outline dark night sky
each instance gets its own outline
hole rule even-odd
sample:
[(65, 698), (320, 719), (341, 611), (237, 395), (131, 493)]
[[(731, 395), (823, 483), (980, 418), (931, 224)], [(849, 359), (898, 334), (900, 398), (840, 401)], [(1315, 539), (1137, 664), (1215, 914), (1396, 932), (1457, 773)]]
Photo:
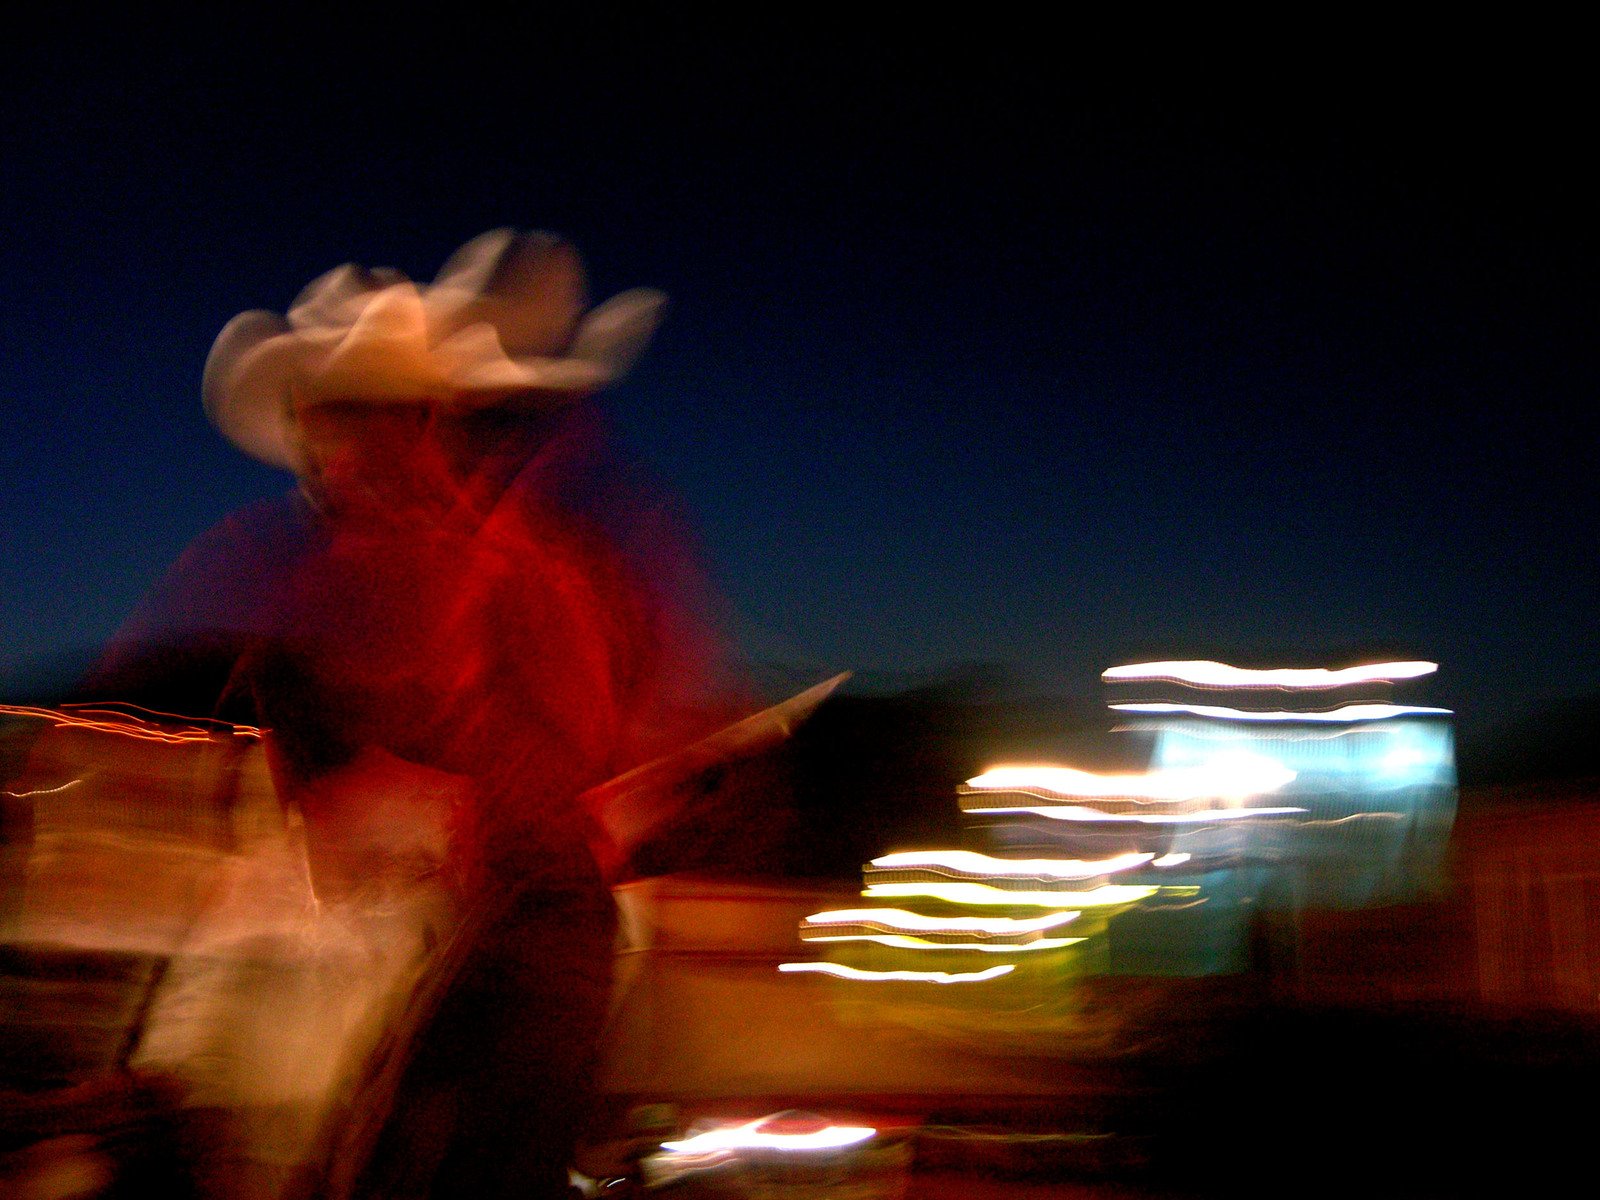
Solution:
[(652, 351), (609, 403), (620, 437), (688, 502), (751, 653), (811, 670), (924, 673), (962, 662), (1002, 663), (1028, 688), (1090, 692), (1101, 667), (1150, 654), (1314, 663), (1390, 649), (1444, 664), (1430, 697), (1485, 725), (1600, 688), (1595, 535), (1593, 97), (1557, 64), (1537, 74), (1347, 62), (1338, 72), (1284, 67), (1268, 80), (1119, 73), (1032, 31), (794, 27), (781, 36), (679, 25), (659, 17), (547, 23), (536, 32), (329, 40), (306, 27), (52, 38), (16, 55), (6, 101), (4, 453), (0, 463), (0, 691), (36, 686), (38, 667), (91, 651), (190, 539), (227, 512), (290, 481), (234, 452), (202, 419), (197, 380), (212, 337), (237, 310), (285, 307), (303, 283), (341, 261), (394, 264), (425, 280), (460, 241), (503, 223), (562, 230), (586, 252), (597, 298), (635, 283), (664, 287), (674, 306)]

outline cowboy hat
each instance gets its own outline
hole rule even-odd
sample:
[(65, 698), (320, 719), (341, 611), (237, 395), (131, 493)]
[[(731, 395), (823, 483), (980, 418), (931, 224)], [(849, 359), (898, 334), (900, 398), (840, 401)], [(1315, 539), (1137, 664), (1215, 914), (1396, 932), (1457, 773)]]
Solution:
[(449, 258), (431, 285), (421, 287), (393, 268), (338, 267), (308, 284), (283, 316), (262, 310), (240, 313), (223, 328), (209, 353), (203, 376), (203, 403), (211, 422), (236, 446), (264, 462), (305, 474), (297, 415), (306, 406), (331, 402), (492, 405), (528, 393), (555, 405), (595, 392), (625, 373), (655, 329), (666, 297), (651, 289), (630, 289), (585, 314), (582, 264), (572, 246), (551, 234), (497, 229), (467, 242)]

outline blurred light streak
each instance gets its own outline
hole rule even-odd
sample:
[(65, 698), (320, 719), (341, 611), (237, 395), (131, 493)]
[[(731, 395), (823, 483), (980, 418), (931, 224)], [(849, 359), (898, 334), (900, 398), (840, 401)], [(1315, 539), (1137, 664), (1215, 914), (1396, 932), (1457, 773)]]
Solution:
[(1345, 727), (1307, 729), (1290, 727), (1261, 728), (1259, 722), (1245, 727), (1217, 723), (1185, 716), (1172, 720), (1160, 720), (1142, 716), (1136, 722), (1111, 726), (1112, 733), (1180, 734), (1194, 741), (1229, 742), (1258, 747), (1273, 743), (1326, 742), (1355, 737), (1389, 736), (1397, 731), (1397, 726), (1381, 724), (1361, 724)]
[(1081, 806), (1050, 805), (1040, 806), (971, 803), (965, 796), (961, 807), (968, 812), (995, 813), (1020, 812), (1059, 821), (1088, 822), (1133, 822), (1151, 824), (1182, 824), (1201, 823), (1266, 816), (1278, 816), (1302, 813), (1307, 810), (1302, 807), (1222, 808), (1160, 814), (1136, 813), (1109, 813)]
[(894, 948), (917, 950), (969, 950), (996, 953), (1016, 953), (1063, 948), (1087, 940), (1081, 937), (1065, 938), (1040, 938), (1030, 941), (992, 942), (944, 942), (927, 940), (905, 935), (857, 933), (825, 936), (808, 935), (802, 931), (801, 940), (808, 942), (868, 941)]
[(661, 1143), (661, 1149), (675, 1153), (701, 1154), (744, 1149), (768, 1149), (784, 1151), (806, 1151), (834, 1149), (857, 1144), (873, 1137), (877, 1131), (874, 1127), (828, 1125), (821, 1129), (807, 1133), (775, 1133), (762, 1130), (771, 1118), (764, 1118), (745, 1124), (715, 1129), (684, 1139)]
[[(1058, 907), (1064, 899), (1060, 891), (1017, 891), (966, 882), (892, 882), (867, 885), (862, 893), (866, 898), (925, 897), (963, 905)], [(1154, 894), (1157, 888), (1125, 885), (1105, 885), (1088, 891), (1071, 893), (1071, 903), (1076, 908), (1101, 907), (1129, 904)]]
[(1404, 716), (1431, 715), (1451, 715), (1451, 709), (1369, 703), (1348, 704), (1328, 711), (1259, 710), (1242, 710), (1228, 707), (1169, 703), (1119, 703), (1108, 706), (1113, 710), (1134, 713), (1183, 714), (1229, 720), (1252, 721), (1332, 722), (1347, 723), (1385, 720)]
[(0, 705), (0, 714), (40, 719), (57, 728), (76, 728), (168, 744), (185, 744), (212, 741), (219, 733), (253, 740), (261, 738), (263, 731), (257, 727), (219, 723), (213, 726), (194, 724), (194, 718), (146, 710), (151, 716), (185, 723), (179, 728), (164, 727), (146, 719), (114, 709), (91, 706), (66, 706), (56, 709), (28, 706)]
[(999, 965), (979, 972), (964, 973), (911, 971), (907, 970), (869, 971), (829, 962), (794, 962), (779, 964), (777, 969), (783, 973), (823, 973), (847, 980), (927, 982), (942, 984), (966, 983), (987, 981), (1008, 974), (1016, 968), (1011, 964)]
[(36, 789), (24, 792), (18, 792), (7, 790), (0, 791), (5, 796), (16, 799), (20, 799), (57, 794), (83, 783), (83, 778), (77, 778), (55, 787)]
[(893, 853), (870, 861), (868, 869), (889, 870), (923, 869), (933, 871), (944, 871), (981, 878), (1020, 877), (1024, 878), (1076, 880), (1093, 878), (1129, 869), (1149, 862), (1154, 856), (1148, 853), (1128, 853), (1101, 860), (1046, 859), (1001, 859), (969, 851), (917, 851)]
[[(934, 917), (898, 908), (837, 910), (819, 913), (802, 920), (800, 939), (807, 942), (868, 941), (895, 948), (918, 950), (973, 950), (991, 952), (1011, 952), (1056, 949), (1084, 940), (1080, 938), (1049, 938), (1041, 935), (1077, 919), (1080, 911), (1062, 911), (1032, 918)], [(943, 940), (963, 937), (982, 940)]]
[(958, 933), (1003, 937), (1034, 934), (1066, 924), (1080, 915), (1077, 911), (1060, 911), (1033, 918), (982, 917), (935, 917), (900, 909), (868, 909), (834, 910), (807, 916), (802, 924), (802, 934), (816, 926), (843, 925), (870, 925), (901, 932)]
[(1438, 671), (1438, 663), (1423, 661), (1399, 661), (1369, 664), (1339, 669), (1301, 668), (1246, 669), (1211, 660), (1169, 660), (1112, 667), (1102, 673), (1102, 680), (1112, 682), (1136, 680), (1165, 681), (1212, 688), (1265, 688), (1283, 690), (1308, 689), (1330, 689), (1365, 683), (1386, 682), (1417, 678)]
[(1239, 798), (1277, 790), (1293, 780), (1295, 773), (1269, 758), (1243, 753), (1196, 766), (1163, 769), (1146, 772), (1100, 774), (1067, 767), (1042, 765), (994, 767), (968, 780), (962, 790), (964, 796), (977, 792), (1018, 792), (1046, 799), (1054, 797), (1141, 802), (1189, 801), (1222, 797)]
[(1158, 868), (1168, 868), (1183, 864), (1191, 859), (1192, 855), (1185, 852), (1173, 852), (1154, 860), (1151, 865)]

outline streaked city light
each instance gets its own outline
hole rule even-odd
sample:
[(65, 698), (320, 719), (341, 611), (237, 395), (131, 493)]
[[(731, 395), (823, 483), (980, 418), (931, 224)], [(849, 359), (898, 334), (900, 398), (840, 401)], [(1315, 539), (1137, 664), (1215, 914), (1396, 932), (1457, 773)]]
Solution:
[(963, 789), (963, 808), (978, 811), (964, 800), (975, 793), (1016, 793), (1048, 800), (1055, 798), (1167, 803), (1217, 799), (1240, 799), (1277, 790), (1295, 779), (1295, 772), (1264, 756), (1245, 752), (1215, 759), (1203, 765), (1132, 773), (1095, 773), (1067, 767), (1047, 765), (1000, 766), (969, 779)]
[(935, 917), (900, 909), (863, 908), (822, 912), (805, 918), (805, 926), (872, 923), (903, 931), (968, 933), (998, 935), (1011, 935), (1037, 932), (1054, 928), (1069, 922), (1079, 915), (1076, 911), (1062, 911), (1031, 918), (981, 917)]
[(893, 948), (920, 951), (973, 951), (993, 953), (1024, 953), (1058, 949), (1083, 942), (1085, 938), (1040, 938), (1030, 941), (965, 942), (955, 941), (935, 941), (906, 935), (886, 934), (874, 934), (863, 932), (825, 936), (809, 936), (802, 932), (802, 940), (808, 942), (838, 942), (865, 941)]
[(1076, 919), (1081, 913), (1075, 910), (1056, 912), (1033, 918), (981, 917), (935, 917), (898, 908), (834, 910), (806, 917), (800, 926), (800, 939), (809, 942), (838, 941), (872, 941), (880, 944), (915, 950), (938, 949), (1014, 950), (1055, 948), (1080, 939), (1049, 939), (1043, 935)]
[(26, 799), (59, 794), (79, 785), (83, 782), (82, 778), (75, 778), (64, 783), (53, 787), (33, 789), (28, 791), (22, 792), (7, 790), (0, 790), (0, 794), (15, 799)]
[(161, 719), (160, 723), (115, 708), (87, 705), (64, 705), (59, 708), (49, 708), (0, 704), (0, 714), (43, 720), (53, 727), (80, 729), (169, 744), (206, 742), (223, 735), (259, 741), (263, 731), (257, 727), (222, 723), (200, 724), (194, 718), (140, 709), (151, 717)]
[(1284, 710), (1244, 710), (1222, 706), (1192, 705), (1161, 702), (1143, 703), (1113, 703), (1110, 708), (1117, 711), (1163, 715), (1181, 714), (1227, 720), (1266, 722), (1282, 721), (1299, 722), (1353, 723), (1385, 720), (1407, 716), (1451, 715), (1451, 710), (1434, 707), (1363, 703), (1350, 704), (1326, 711)]
[(995, 979), (1010, 973), (1016, 968), (1010, 963), (975, 972), (914, 971), (908, 970), (869, 971), (830, 962), (792, 962), (779, 964), (777, 969), (783, 973), (819, 973), (847, 980), (878, 982), (890, 981), (944, 984), (976, 983)]
[[(1306, 812), (1303, 807), (1215, 808), (1185, 812), (1153, 813), (1124, 812), (1111, 813), (1081, 806), (1037, 806), (996, 804), (981, 807), (963, 802), (963, 811), (987, 813), (1023, 813), (1063, 822), (1106, 823), (1129, 822), (1156, 825), (1179, 824), (1200, 824), (1274, 816), (1286, 816)], [(1072, 903), (1083, 903), (1075, 893)]]
[(764, 1118), (753, 1122), (710, 1130), (688, 1138), (661, 1143), (661, 1148), (670, 1152), (697, 1155), (746, 1149), (763, 1149), (800, 1152), (834, 1149), (857, 1144), (873, 1137), (878, 1132), (875, 1128), (862, 1126), (828, 1125), (821, 1129), (804, 1133), (781, 1133), (764, 1129), (770, 1118)]
[(1254, 688), (1288, 690), (1311, 689), (1330, 689), (1360, 684), (1413, 679), (1436, 672), (1439, 664), (1423, 661), (1400, 661), (1369, 664), (1339, 669), (1313, 668), (1246, 669), (1210, 660), (1172, 660), (1115, 666), (1102, 673), (1102, 680), (1109, 682), (1142, 681), (1167, 681), (1205, 688), (1233, 689)]
[(1102, 860), (1050, 859), (1004, 859), (969, 851), (941, 850), (893, 853), (871, 860), (867, 871), (908, 870), (923, 870), (982, 879), (1019, 878), (1045, 880), (1084, 880), (1130, 869), (1148, 863), (1154, 856), (1147, 853), (1126, 853)]
[[(955, 904), (981, 906), (1060, 907), (1064, 894), (1059, 891), (1020, 891), (967, 882), (887, 882), (866, 885), (862, 893), (865, 898), (918, 897), (942, 900)], [(1125, 885), (1106, 885), (1086, 891), (1070, 893), (1073, 908), (1105, 907), (1129, 904), (1153, 895), (1157, 888)]]

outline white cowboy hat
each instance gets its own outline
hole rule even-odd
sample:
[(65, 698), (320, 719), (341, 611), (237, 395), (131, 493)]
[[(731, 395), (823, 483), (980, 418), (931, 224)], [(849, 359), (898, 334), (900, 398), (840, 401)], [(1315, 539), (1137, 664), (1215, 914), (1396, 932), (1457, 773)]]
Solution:
[(296, 413), (308, 405), (330, 402), (493, 404), (529, 392), (555, 404), (592, 393), (624, 374), (653, 332), (666, 299), (652, 289), (630, 289), (585, 314), (582, 264), (571, 245), (550, 234), (499, 229), (480, 235), (453, 253), (430, 286), (420, 287), (391, 267), (372, 271), (349, 263), (310, 282), (283, 316), (262, 309), (239, 314), (226, 325), (210, 350), (203, 377), (203, 405), (212, 422), (236, 446), (262, 461), (304, 474)]

